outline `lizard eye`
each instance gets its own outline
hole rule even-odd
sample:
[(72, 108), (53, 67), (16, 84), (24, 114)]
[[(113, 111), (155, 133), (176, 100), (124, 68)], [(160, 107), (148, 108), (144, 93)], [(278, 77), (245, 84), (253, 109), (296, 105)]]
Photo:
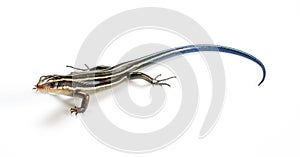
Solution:
[(50, 88), (54, 88), (56, 84), (55, 82), (51, 82), (50, 84)]

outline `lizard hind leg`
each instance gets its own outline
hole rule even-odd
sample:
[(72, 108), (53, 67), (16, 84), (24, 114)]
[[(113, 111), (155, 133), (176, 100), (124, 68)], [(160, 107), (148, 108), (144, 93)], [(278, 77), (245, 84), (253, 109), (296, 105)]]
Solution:
[(164, 81), (174, 78), (176, 78), (176, 76), (169, 77), (164, 79), (160, 79), (160, 80), (157, 78), (161, 76), (161, 74), (160, 74), (153, 78), (148, 75), (141, 72), (134, 72), (130, 74), (128, 78), (131, 79), (142, 79), (148, 82), (153, 85), (158, 85), (162, 86), (165, 85), (171, 87), (171, 85), (167, 83), (163, 82)]

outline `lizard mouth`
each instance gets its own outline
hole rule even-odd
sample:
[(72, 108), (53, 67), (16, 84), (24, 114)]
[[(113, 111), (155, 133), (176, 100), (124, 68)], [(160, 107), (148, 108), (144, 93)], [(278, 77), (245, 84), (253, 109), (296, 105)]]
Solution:
[(41, 89), (41, 86), (37, 85), (34, 85), (33, 90), (39, 91), (37, 90)]

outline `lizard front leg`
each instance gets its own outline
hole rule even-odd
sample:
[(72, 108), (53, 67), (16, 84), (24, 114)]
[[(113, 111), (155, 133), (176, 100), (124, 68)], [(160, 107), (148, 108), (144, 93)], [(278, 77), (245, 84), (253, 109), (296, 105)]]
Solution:
[(66, 65), (66, 67), (71, 68), (77, 70), (84, 71), (88, 71), (103, 70), (111, 67), (109, 66), (102, 65), (91, 68), (88, 68), (90, 67), (86, 64), (83, 64), (87, 67), (85, 69), (81, 68), (74, 67), (69, 65)]
[(70, 109), (71, 114), (74, 113), (75, 113), (76, 116), (79, 113), (81, 113), (85, 112), (88, 106), (90, 96), (89, 95), (89, 94), (79, 90), (77, 90), (74, 92), (74, 96), (81, 98), (82, 98), (81, 106), (80, 107), (76, 107), (76, 106)]

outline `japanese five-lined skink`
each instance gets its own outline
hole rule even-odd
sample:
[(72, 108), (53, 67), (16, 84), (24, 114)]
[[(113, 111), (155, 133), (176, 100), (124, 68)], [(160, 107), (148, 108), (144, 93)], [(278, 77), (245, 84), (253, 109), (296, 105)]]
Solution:
[(126, 78), (131, 79), (142, 79), (152, 84), (157, 85), (165, 85), (170, 86), (169, 84), (162, 82), (167, 80), (175, 77), (175, 76), (163, 79), (158, 79), (159, 75), (153, 78), (139, 71), (141, 69), (172, 57), (178, 56), (184, 54), (198, 52), (210, 51), (228, 53), (237, 55), (249, 59), (256, 63), (261, 67), (263, 74), (262, 78), (258, 85), (259, 85), (265, 80), (266, 74), (266, 70), (264, 64), (260, 60), (253, 56), (243, 51), (228, 47), (216, 45), (208, 45), (201, 44), (197, 45), (191, 45), (174, 48), (161, 51), (142, 57), (132, 60), (118, 64), (114, 66), (97, 66), (90, 69), (86, 64), (86, 68), (82, 69), (70, 66), (66, 66), (80, 71), (73, 72), (69, 74), (65, 75), (49, 75), (41, 76), (38, 82), (35, 86), (34, 89), (41, 92), (52, 93), (69, 96), (82, 98), (81, 107), (74, 107), (70, 109), (71, 113), (75, 113), (76, 114), (85, 112), (88, 106), (90, 96), (89, 95), (88, 91), (96, 90), (104, 88), (110, 87), (121, 82)]

